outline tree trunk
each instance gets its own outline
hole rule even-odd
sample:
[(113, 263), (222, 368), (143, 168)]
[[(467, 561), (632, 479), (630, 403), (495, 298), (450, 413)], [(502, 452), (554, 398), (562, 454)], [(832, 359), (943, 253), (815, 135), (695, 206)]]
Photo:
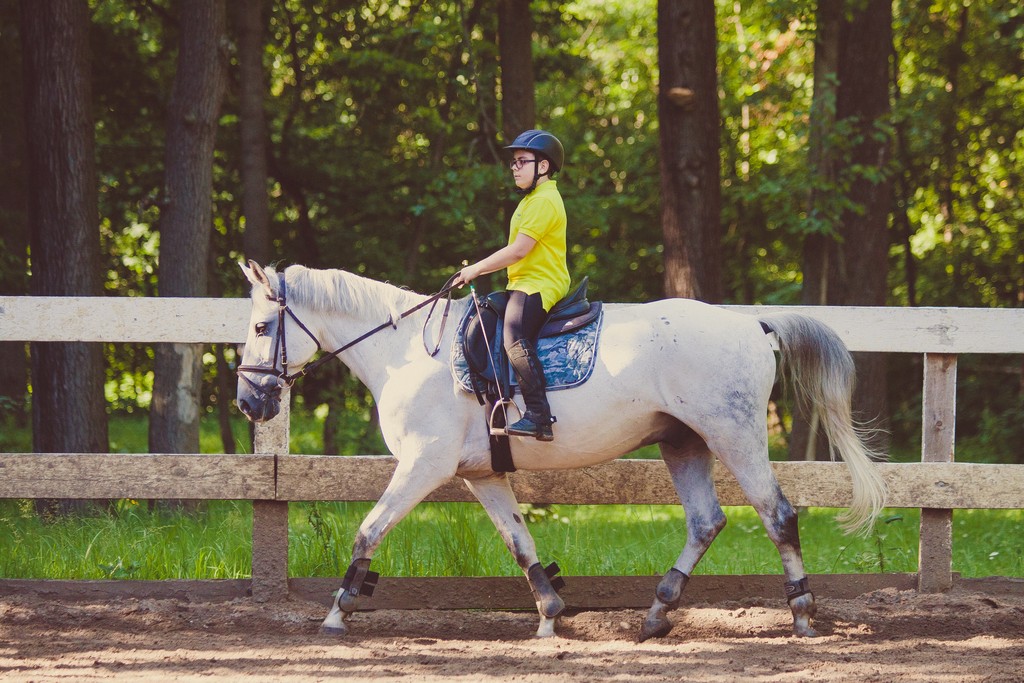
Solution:
[[(840, 217), (835, 209), (840, 191), (836, 184), (836, 150), (828, 143), (835, 130), (841, 29), (844, 0), (819, 0), (816, 19), (817, 31), (814, 44), (814, 87), (811, 111), (809, 149), (810, 190), (808, 200), (808, 212), (811, 230), (805, 235), (803, 247), (803, 283), (801, 297), (803, 305), (824, 305), (828, 304), (830, 265), (837, 259), (837, 244), (834, 236), (838, 234)], [(789, 444), (789, 460), (827, 460), (829, 456), (827, 440), (816, 416), (807, 414), (795, 400), (792, 405), (793, 423)]]
[[(89, 52), (89, 9), (86, 0), (55, 0), (45, 3), (23, 0), (21, 31), (23, 54), (28, 158), (29, 218), (32, 265), (31, 293), (36, 296), (101, 296), (97, 182), (95, 164)], [(104, 395), (104, 363), (102, 345), (93, 343), (34, 343), (32, 353), (34, 450), (38, 452), (106, 452), (109, 446)]]
[[(845, 164), (869, 171), (854, 176), (846, 196), (859, 210), (844, 209), (840, 215), (836, 236), (810, 239), (805, 249), (805, 302), (844, 306), (883, 306), (887, 300), (888, 249), (889, 245), (888, 222), (892, 194), (887, 168), (891, 155), (891, 141), (877, 126), (887, 119), (890, 111), (889, 86), (889, 57), (892, 53), (891, 0), (869, 0), (839, 22), (836, 105), (835, 119), (852, 123), (855, 141)], [(887, 390), (885, 356), (881, 354), (856, 353), (857, 384), (853, 400), (854, 418), (883, 429), (887, 423)], [(790, 456), (795, 459), (827, 457), (822, 437), (810, 438), (812, 431), (803, 420), (814, 417), (796, 414)], [(872, 445), (883, 450), (888, 446), (885, 437), (879, 432)], [(832, 5), (822, 0), (819, 10), (828, 20)]]
[[(898, 235), (903, 248), (904, 280), (907, 292), (907, 305), (915, 308), (918, 304), (917, 287), (918, 267), (916, 258), (913, 252), (911, 240), (915, 231), (910, 219), (909, 208), (912, 201), (915, 169), (914, 159), (910, 151), (908, 126), (906, 121), (895, 121), (894, 126), (894, 147), (899, 171), (893, 182), (893, 217), (894, 235)], [(901, 94), (897, 55), (894, 49), (892, 60), (891, 90), (894, 106), (899, 107)]]
[[(0, 62), (9, 67), (0, 71), (0, 92), (4, 93), (6, 107), (0, 108), (0, 189), (0, 222), (2, 226), (0, 237), (0, 295), (24, 295), (29, 291), (28, 270), (28, 199), (25, 118), (21, 68), (22, 64), (20, 40), (16, 40), (19, 15), (17, 4), (9, 3), (0, 7), (0, 33), (9, 34), (8, 40), (0, 41)], [(19, 427), (27, 427), (29, 423), (28, 398), (28, 362), (27, 345), (22, 342), (0, 342), (0, 424), (10, 420)]]
[(263, 0), (237, 0), (232, 4), (238, 38), (239, 116), (242, 210), (244, 216), (243, 247), (245, 257), (265, 265), (272, 259), (268, 194), (267, 129), (264, 101), (266, 86), (262, 58), (264, 46), (264, 27)]
[(230, 407), (235, 389), (234, 383), (230, 381), (234, 376), (229, 367), (225, 354), (227, 346), (220, 344), (215, 349), (216, 356), (217, 388), (217, 403), (218, 421), (223, 450), (227, 454), (232, 454), (236, 452), (234, 435), (231, 426), (231, 418)]
[(342, 393), (341, 398), (331, 395), (327, 401), (328, 411), (326, 415), (322, 432), (323, 448), (322, 455), (338, 455), (340, 452), (338, 423), (340, 419), (340, 415), (344, 410), (344, 397)]
[(662, 193), (662, 228), (664, 237), (665, 291), (667, 296), (687, 297), (718, 303), (722, 295), (721, 268), (720, 182), (720, 122), (717, 86), (715, 8), (713, 0), (658, 0), (658, 57), (661, 80), (658, 101), (660, 141), (660, 169)]
[[(892, 0), (870, 0), (845, 24), (840, 57), (837, 119), (854, 119), (858, 124), (859, 140), (852, 150), (852, 163), (871, 170), (873, 177), (858, 176), (853, 182), (848, 197), (861, 211), (846, 210), (843, 215), (840, 233), (843, 246), (832, 290), (835, 296), (829, 300), (836, 305), (884, 306), (887, 302), (888, 251), (890, 242), (888, 224), (892, 195), (888, 167), (892, 156), (891, 139), (878, 128), (878, 123), (887, 123), (891, 111), (889, 93), (889, 57), (892, 53)], [(854, 417), (882, 428), (888, 427), (888, 416), (886, 358), (884, 354), (854, 353), (857, 366), (857, 385), (853, 401)], [(887, 438), (880, 432), (874, 446), (887, 449)]]
[[(529, 0), (498, 0), (498, 24), (497, 31), (499, 52), (502, 128), (505, 144), (510, 144), (520, 132), (536, 128), (535, 84), (532, 58), (533, 24)], [(501, 204), (503, 233), (495, 236), (494, 243), (480, 245), (480, 257), (506, 243), (509, 225), (518, 201), (509, 193)], [(485, 275), (478, 284), (483, 292), (492, 288), (491, 281), (498, 278), (499, 274)], [(499, 163), (505, 163), (511, 155), (506, 155)]]
[[(502, 159), (499, 143), (498, 115), (498, 104), (499, 62), (492, 50), (496, 51), (498, 43), (498, 22), (490, 11), (481, 11), (480, 16), (476, 21), (483, 38), (479, 41), (470, 44), (467, 49), (476, 51), (477, 77), (478, 81), (476, 91), (478, 119), (478, 140), (479, 154), (484, 163), (500, 163)], [(478, 0), (474, 5), (474, 12), (479, 5), (482, 10), (486, 9), (484, 0)]]
[[(207, 294), (207, 263), (212, 221), (212, 179), (213, 157), (219, 110), (226, 80), (225, 29), (225, 0), (181, 0), (178, 19), (180, 34), (176, 73), (169, 103), (165, 160), (165, 206), (160, 222), (161, 243), (159, 275), (159, 295), (177, 297), (201, 297)], [(150, 416), (149, 447), (153, 453), (194, 453), (199, 451), (200, 390), (202, 346), (193, 344), (159, 344), (155, 346), (154, 387)]]
[[(215, 401), (218, 418), (218, 422), (223, 451), (226, 455), (236, 453), (235, 440), (231, 426), (231, 407), (235, 395), (237, 378), (229, 365), (227, 358), (227, 344), (219, 344), (212, 347), (216, 360)], [(220, 299), (224, 294), (221, 283), (214, 270), (217, 266), (217, 260), (211, 247), (209, 267), (209, 296)], [(253, 452), (250, 448), (245, 452)], [(211, 237), (215, 234), (211, 230)]]
[(806, 236), (804, 248), (802, 303), (806, 305), (823, 305), (827, 303), (829, 263), (839, 225), (835, 207), (835, 196), (839, 191), (836, 185), (836, 164), (835, 151), (829, 141), (835, 130), (838, 67), (843, 0), (819, 0), (816, 20), (817, 28), (814, 45), (814, 86), (811, 111), (809, 146), (809, 170), (812, 182), (808, 202), (808, 214), (812, 222), (813, 231)]
[(533, 62), (532, 55), (533, 24), (529, 0), (498, 0), (498, 38), (501, 79), (503, 130), (506, 143), (511, 142), (519, 133), (535, 127), (536, 121)]
[(960, 87), (960, 71), (966, 59), (964, 43), (968, 26), (969, 4), (961, 8), (958, 19), (958, 25), (954, 40), (943, 51), (942, 66), (945, 72), (947, 95), (939, 108), (939, 119), (941, 134), (941, 163), (937, 178), (937, 190), (940, 212), (943, 219), (944, 242), (948, 245), (952, 242), (955, 228), (958, 222), (955, 205), (954, 178), (957, 169), (958, 147), (957, 117), (959, 109)]

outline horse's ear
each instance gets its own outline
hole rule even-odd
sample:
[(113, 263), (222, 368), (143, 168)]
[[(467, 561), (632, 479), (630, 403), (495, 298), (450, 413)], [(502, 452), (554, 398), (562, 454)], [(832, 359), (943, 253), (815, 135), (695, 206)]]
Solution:
[(247, 266), (244, 262), (239, 264), (243, 272), (251, 283), (255, 286), (261, 286), (266, 289), (268, 296), (273, 296), (273, 290), (268, 277), (262, 267), (253, 260), (249, 260)]

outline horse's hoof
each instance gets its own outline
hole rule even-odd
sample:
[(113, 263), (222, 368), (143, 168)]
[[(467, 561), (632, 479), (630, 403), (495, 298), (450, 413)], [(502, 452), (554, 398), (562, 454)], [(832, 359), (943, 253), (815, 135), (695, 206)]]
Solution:
[(348, 615), (334, 607), (322, 623), (320, 629), (320, 633), (324, 635), (339, 637), (348, 635), (349, 628), (345, 620)]
[(320, 628), (320, 634), (328, 636), (340, 637), (348, 635), (349, 630), (347, 626), (343, 625), (340, 627), (322, 625)]
[(819, 634), (811, 625), (810, 619), (806, 617), (800, 616), (794, 620), (793, 631), (795, 636), (800, 637), (807, 637), (811, 638), (820, 636)]
[(666, 618), (654, 619), (649, 619), (645, 620), (641, 628), (638, 638), (638, 642), (642, 643), (651, 638), (661, 638), (667, 636), (674, 627), (670, 620)]
[(557, 617), (546, 617), (542, 615), (538, 629), (535, 635), (535, 638), (550, 638), (556, 636), (555, 629), (557, 622)]

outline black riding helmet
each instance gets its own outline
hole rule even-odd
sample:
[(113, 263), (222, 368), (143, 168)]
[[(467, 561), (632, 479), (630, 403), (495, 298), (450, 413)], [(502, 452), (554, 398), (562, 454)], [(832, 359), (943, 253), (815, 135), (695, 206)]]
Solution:
[[(559, 140), (552, 134), (542, 130), (532, 129), (519, 134), (505, 149), (512, 151), (519, 150), (528, 150), (540, 155), (547, 159), (551, 167), (549, 175), (560, 171), (564, 162), (564, 149)], [(515, 192), (525, 196), (534, 190), (540, 175), (538, 167), (535, 165), (533, 184), (526, 190), (515, 188)]]
[(529, 150), (544, 155), (552, 165), (554, 173), (560, 171), (564, 162), (564, 149), (559, 140), (552, 134), (542, 130), (531, 129), (519, 134), (511, 144), (504, 148), (511, 151), (519, 149)]

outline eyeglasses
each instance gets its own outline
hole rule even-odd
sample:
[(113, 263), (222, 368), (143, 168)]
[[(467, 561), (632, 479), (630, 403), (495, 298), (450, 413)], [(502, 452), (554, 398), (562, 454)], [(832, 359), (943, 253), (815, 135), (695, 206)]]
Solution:
[(519, 170), (528, 163), (537, 163), (541, 160), (537, 159), (512, 159), (509, 164), (509, 168), (512, 170)]

